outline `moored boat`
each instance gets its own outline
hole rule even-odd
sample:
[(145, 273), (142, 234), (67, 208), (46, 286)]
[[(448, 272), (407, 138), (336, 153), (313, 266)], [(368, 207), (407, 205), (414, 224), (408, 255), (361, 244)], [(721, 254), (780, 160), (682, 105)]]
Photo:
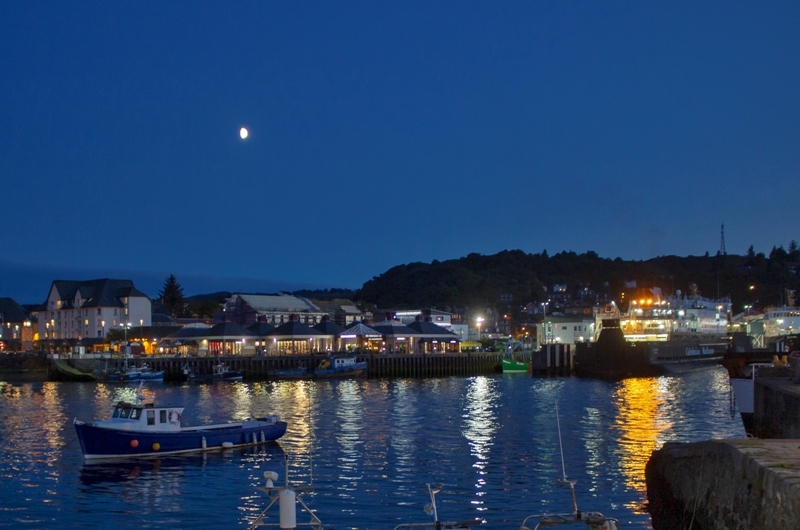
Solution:
[(312, 379), (325, 378), (354, 377), (364, 375), (367, 369), (367, 364), (364, 360), (359, 362), (355, 356), (351, 357), (326, 357), (319, 362), (315, 367), (311, 368), (301, 366), (295, 369), (290, 369), (276, 370), (271, 375), (280, 379)]
[(117, 402), (110, 419), (85, 422), (75, 418), (74, 424), (85, 459), (140, 457), (204, 451), (258, 444), (276, 440), (285, 434), (287, 426), (277, 415), (245, 421), (195, 426), (182, 426), (183, 406), (166, 406), (145, 403), (141, 393), (137, 392), (136, 403)]
[(123, 367), (111, 372), (107, 375), (110, 380), (117, 380), (121, 382), (156, 381), (163, 381), (165, 371), (153, 371), (151, 367), (145, 363), (140, 366), (130, 365), (126, 359)]
[(231, 370), (227, 364), (221, 363), (213, 366), (211, 373), (203, 373), (192, 371), (188, 369), (184, 369), (184, 373), (190, 381), (208, 382), (217, 381), (242, 381), (244, 376), (244, 372), (240, 370)]
[(501, 364), (503, 373), (525, 373), (530, 372), (531, 368), (530, 361), (522, 361), (516, 360), (512, 358), (503, 358)]

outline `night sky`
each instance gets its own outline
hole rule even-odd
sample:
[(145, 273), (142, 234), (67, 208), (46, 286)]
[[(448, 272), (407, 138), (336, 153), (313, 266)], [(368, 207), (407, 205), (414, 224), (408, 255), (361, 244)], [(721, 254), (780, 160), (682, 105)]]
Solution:
[[(92, 278), (109, 271), (144, 271), (189, 276), (260, 279), (295, 284), (355, 288), (397, 264), (519, 249), (528, 252), (595, 251), (603, 258), (646, 259), (660, 255), (698, 255), (719, 250), (723, 222), (727, 253), (764, 252), (799, 238), (796, 216), (800, 185), (800, 11), (799, 2), (195, 2), (36, 2), (0, 2), (0, 165), (1, 263), (27, 267), (66, 267), (74, 272), (90, 268)], [(44, 300), (50, 283), (35, 287)], [(246, 141), (238, 137), (241, 126), (251, 131)]]

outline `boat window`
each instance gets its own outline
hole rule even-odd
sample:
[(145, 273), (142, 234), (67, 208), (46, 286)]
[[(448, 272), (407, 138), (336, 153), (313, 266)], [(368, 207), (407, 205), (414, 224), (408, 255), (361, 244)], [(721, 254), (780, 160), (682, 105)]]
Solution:
[(123, 408), (121, 411), (120, 417), (123, 418), (128, 418), (130, 414), (131, 410), (132, 409), (127, 408)]
[(160, 413), (160, 423), (166, 423), (167, 421), (167, 411), (165, 410), (161, 410)]
[(117, 406), (114, 410), (112, 418), (118, 418), (120, 415), (120, 408), (118, 407)]
[(147, 425), (155, 425), (155, 411), (153, 410), (148, 410), (147, 413)]
[(139, 419), (141, 411), (141, 409), (132, 409), (130, 417), (132, 419)]

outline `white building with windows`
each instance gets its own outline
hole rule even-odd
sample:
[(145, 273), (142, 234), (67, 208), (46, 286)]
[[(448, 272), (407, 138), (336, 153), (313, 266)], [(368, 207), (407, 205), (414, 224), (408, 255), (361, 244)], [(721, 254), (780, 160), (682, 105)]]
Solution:
[(98, 279), (86, 281), (67, 281), (57, 280), (52, 283), (47, 299), (38, 311), (39, 337), (46, 340), (63, 339), (104, 338), (109, 330), (130, 327), (152, 326), (151, 302), (148, 296), (136, 289), (131, 280)]
[(544, 344), (574, 344), (584, 342), (594, 342), (595, 339), (594, 334), (596, 324), (593, 316), (568, 316), (546, 315), (543, 322), (537, 323), (537, 342), (540, 346)]

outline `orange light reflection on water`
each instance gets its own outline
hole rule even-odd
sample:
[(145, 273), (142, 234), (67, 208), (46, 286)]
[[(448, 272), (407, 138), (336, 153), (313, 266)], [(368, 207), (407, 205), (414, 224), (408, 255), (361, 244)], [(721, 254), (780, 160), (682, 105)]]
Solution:
[(662, 434), (673, 426), (670, 421), (663, 413), (668, 394), (664, 378), (631, 378), (621, 381), (613, 395), (613, 401), (618, 410), (615, 426), (619, 431), (620, 449), (620, 470), (628, 486), (638, 492), (641, 498), (639, 503), (632, 502), (626, 505), (637, 513), (644, 513), (640, 505), (646, 498), (645, 466), (653, 451), (659, 448), (663, 443)]

